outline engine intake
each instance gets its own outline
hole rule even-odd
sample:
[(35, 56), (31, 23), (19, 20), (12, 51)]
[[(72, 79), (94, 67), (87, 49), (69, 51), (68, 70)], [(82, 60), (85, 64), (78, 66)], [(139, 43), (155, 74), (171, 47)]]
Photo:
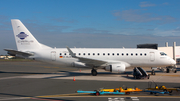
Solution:
[(105, 67), (106, 72), (107, 71), (114, 72), (124, 72), (126, 67), (125, 66), (124, 64), (112, 64), (110, 65)]

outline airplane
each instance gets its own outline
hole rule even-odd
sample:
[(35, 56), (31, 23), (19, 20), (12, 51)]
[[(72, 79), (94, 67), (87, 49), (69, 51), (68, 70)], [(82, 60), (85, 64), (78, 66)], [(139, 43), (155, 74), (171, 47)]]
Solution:
[(92, 69), (91, 72), (92, 75), (95, 76), (97, 75), (97, 69), (103, 69), (110, 72), (124, 72), (126, 68), (131, 67), (155, 67), (172, 66), (176, 64), (176, 63), (173, 59), (168, 56), (163, 52), (154, 49), (150, 49), (126, 48), (68, 48), (70, 47), (62, 48), (53, 48), (40, 43), (36, 40), (36, 39), (24, 25), (20, 20), (16, 19), (11, 19), (13, 30), (17, 48), (17, 50), (9, 49), (5, 49), (3, 50), (8, 51), (9, 54), (18, 56), (31, 59), (50, 63), (65, 66), (70, 66), (80, 68), (88, 68)]

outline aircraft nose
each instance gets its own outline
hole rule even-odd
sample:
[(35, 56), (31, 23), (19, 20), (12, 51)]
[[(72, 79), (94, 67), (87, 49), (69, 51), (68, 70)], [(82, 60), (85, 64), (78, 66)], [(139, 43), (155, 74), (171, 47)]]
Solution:
[(176, 63), (176, 61), (172, 59), (171, 62), (172, 65), (175, 65)]

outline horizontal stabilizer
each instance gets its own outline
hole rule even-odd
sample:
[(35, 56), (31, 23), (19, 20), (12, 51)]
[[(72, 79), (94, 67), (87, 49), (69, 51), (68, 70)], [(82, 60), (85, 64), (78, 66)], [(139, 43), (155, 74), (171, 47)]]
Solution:
[(35, 54), (31, 53), (23, 52), (15, 50), (9, 49), (5, 49), (3, 50), (8, 51), (8, 54), (12, 55), (16, 56), (14, 55), (26, 56), (26, 57), (29, 56), (33, 56)]

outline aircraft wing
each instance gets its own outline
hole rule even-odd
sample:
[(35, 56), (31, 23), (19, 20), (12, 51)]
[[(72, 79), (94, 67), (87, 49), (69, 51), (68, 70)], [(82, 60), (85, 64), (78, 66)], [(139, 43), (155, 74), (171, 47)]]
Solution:
[(72, 57), (79, 59), (79, 62), (85, 63), (86, 65), (93, 66), (100, 66), (106, 63), (108, 62), (100, 60), (87, 58), (81, 57), (79, 57), (75, 56), (75, 55), (69, 47), (67, 47), (67, 49)]
[(33, 56), (33, 53), (31, 53), (23, 52), (11, 49), (5, 49), (4, 50), (9, 52), (7, 53), (11, 55), (15, 55), (28, 56)]
[(100, 66), (106, 63), (107, 63), (107, 62), (100, 60), (92, 59), (80, 57), (75, 57), (79, 59), (79, 61), (85, 63), (87, 65), (93, 66), (91, 65), (96, 66)]

